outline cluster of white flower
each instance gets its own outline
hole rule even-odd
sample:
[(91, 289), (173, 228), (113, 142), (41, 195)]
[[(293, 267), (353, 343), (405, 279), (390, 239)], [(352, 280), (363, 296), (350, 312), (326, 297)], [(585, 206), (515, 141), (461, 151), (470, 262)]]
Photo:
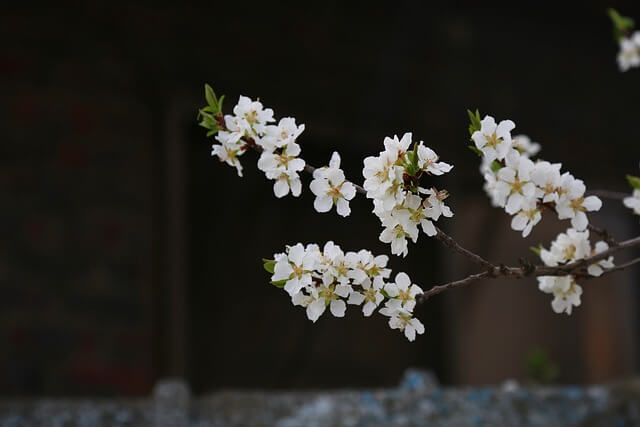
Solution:
[(275, 180), (274, 187), (274, 192), (277, 198), (283, 197), (290, 192), (295, 196), (300, 196), (302, 187), (298, 173), (304, 169), (306, 163), (298, 157), (301, 151), (300, 146), (295, 142), (297, 138), (304, 130), (304, 124), (297, 126), (293, 117), (282, 118), (277, 125), (268, 124), (274, 121), (272, 109), (264, 109), (261, 103), (241, 95), (232, 115), (224, 115), (224, 122), (225, 128), (218, 131), (215, 138), (220, 144), (214, 144), (212, 148), (212, 154), (237, 169), (238, 175), (242, 177), (242, 166), (238, 158), (249, 148), (249, 144), (254, 143), (262, 149), (262, 153), (258, 161), (258, 168), (264, 172), (269, 179)]
[(340, 168), (341, 159), (338, 153), (334, 152), (332, 156), (328, 167), (324, 167), (316, 169), (313, 174), (313, 180), (310, 184), (310, 188), (316, 197), (314, 204), (314, 208), (321, 213), (328, 212), (334, 204), (338, 214), (345, 217), (349, 215), (351, 211), (349, 205), (349, 201), (355, 197), (356, 189), (352, 183), (345, 180), (345, 174)]
[(634, 214), (639, 215), (640, 215), (640, 189), (634, 189), (632, 195), (623, 199), (623, 202), (625, 206), (633, 210)]
[(621, 37), (619, 41), (619, 47), (620, 49), (617, 58), (619, 69), (623, 72), (631, 68), (640, 66), (640, 31), (636, 31), (629, 37)]
[(412, 315), (416, 302), (416, 296), (423, 293), (420, 287), (412, 283), (408, 276), (402, 272), (397, 274), (394, 282), (386, 282), (392, 271), (386, 267), (389, 258), (385, 255), (375, 256), (367, 250), (344, 253), (339, 246), (330, 241), (324, 245), (322, 252), (317, 244), (288, 246), (285, 253), (274, 254), (274, 260), (266, 260), (264, 268), (273, 273), (271, 280), (273, 284), (283, 288), (290, 296), (293, 304), (305, 307), (308, 318), (314, 322), (324, 313), (327, 307), (334, 316), (341, 317), (345, 316), (346, 304), (361, 305), (363, 314), (368, 317), (386, 299), (385, 306), (378, 311), (389, 318), (389, 324), (392, 329), (400, 329), (411, 342), (415, 339), (415, 334), (424, 334), (424, 325)]
[(526, 136), (511, 137), (510, 132), (516, 125), (508, 119), (497, 124), (492, 116), (485, 116), (480, 123), (480, 128), (473, 132), (472, 137), (476, 147), (483, 155), (481, 170), (485, 179), (484, 187), (491, 199), (493, 205), (504, 208), (508, 214), (513, 215), (511, 223), (512, 230), (522, 231), (522, 237), (528, 236), (534, 226), (541, 220), (543, 208), (555, 209), (559, 219), (570, 219), (573, 227), (581, 231), (587, 228), (588, 220), (585, 212), (599, 210), (603, 202), (595, 196), (584, 197), (586, 188), (582, 180), (574, 178), (569, 172), (560, 173), (561, 165), (539, 160), (535, 163), (529, 158), (540, 150), (539, 144), (533, 143)]
[(405, 133), (401, 139), (387, 137), (383, 140), (385, 149), (376, 157), (372, 156), (365, 158), (363, 173), (365, 180), (363, 186), (367, 193), (367, 197), (373, 199), (374, 207), (373, 211), (379, 218), (384, 228), (379, 237), (382, 242), (391, 244), (391, 254), (407, 256), (408, 250), (407, 236), (415, 243), (419, 234), (419, 225), (428, 236), (436, 235), (436, 230), (432, 221), (437, 221), (440, 216), (451, 217), (454, 213), (443, 202), (449, 195), (446, 190), (428, 189), (419, 186), (419, 179), (424, 174), (439, 176), (450, 171), (453, 166), (439, 161), (438, 155), (421, 141), (413, 146), (413, 150), (409, 151), (412, 140), (412, 133)]
[[(593, 249), (590, 243), (588, 230), (580, 231), (570, 228), (564, 233), (560, 233), (552, 243), (549, 250), (541, 249), (540, 256), (545, 265), (553, 267), (584, 259), (607, 250), (609, 246), (605, 241), (598, 241)], [(573, 306), (579, 306), (581, 302), (580, 297), (583, 289), (577, 284), (573, 275), (565, 275), (563, 276), (542, 276), (538, 278), (540, 291), (554, 295), (554, 299), (551, 304), (553, 309), (556, 313), (564, 312), (571, 314)], [(587, 273), (593, 276), (599, 276), (607, 269), (615, 267), (611, 256), (588, 266)]]

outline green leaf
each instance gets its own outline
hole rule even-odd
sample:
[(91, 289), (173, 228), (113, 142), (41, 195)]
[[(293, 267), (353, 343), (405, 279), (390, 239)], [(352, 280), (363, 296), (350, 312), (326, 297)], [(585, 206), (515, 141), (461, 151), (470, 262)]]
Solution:
[(497, 172), (503, 167), (501, 163), (496, 160), (495, 160), (491, 163), (490, 167), (492, 172), (496, 173)]
[(614, 27), (614, 37), (618, 40), (623, 37), (627, 35), (634, 27), (634, 22), (632, 18), (621, 16), (615, 9), (609, 8), (607, 12), (613, 23)]
[(482, 151), (475, 146), (473, 145), (468, 145), (468, 148), (475, 153), (480, 157), (483, 157), (484, 155)]
[(226, 95), (222, 95), (218, 100), (217, 105), (218, 109), (217, 113), (222, 113), (222, 107), (225, 96)]
[(478, 110), (476, 108), (475, 112), (470, 111), (472, 110), (467, 110), (467, 112), (470, 122), (469, 129), (470, 137), (475, 131), (479, 131), (481, 128), (481, 123), (480, 114)]
[(213, 107), (217, 109), (218, 104), (216, 96), (211, 86), (207, 84), (205, 84), (205, 97), (208, 104)]
[(640, 190), (640, 177), (629, 175), (626, 176), (626, 177), (628, 181), (632, 188), (639, 190)]
[(271, 281), (270, 283), (275, 286), (279, 288), (283, 288), (285, 285), (287, 281), (286, 278), (285, 280), (275, 281)]
[(530, 250), (534, 253), (539, 257), (541, 256), (541, 251), (545, 248), (540, 243), (537, 247), (533, 246), (530, 247)]
[(274, 268), (276, 263), (275, 260), (264, 259), (263, 257), (262, 262), (263, 260), (263, 266), (266, 271), (272, 274), (274, 273)]

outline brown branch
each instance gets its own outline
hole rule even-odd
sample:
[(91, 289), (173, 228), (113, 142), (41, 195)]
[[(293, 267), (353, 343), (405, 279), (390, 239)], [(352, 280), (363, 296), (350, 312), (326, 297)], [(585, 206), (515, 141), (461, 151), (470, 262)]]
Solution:
[(485, 268), (489, 271), (492, 271), (495, 267), (494, 265), (480, 256), (466, 249), (460, 245), (451, 237), (445, 233), (440, 229), (436, 226), (435, 226), (437, 233), (434, 237), (438, 240), (451, 250), (460, 254), (468, 258), (473, 262)]
[[(501, 277), (511, 277), (519, 279), (530, 276), (536, 277), (541, 276), (559, 276), (580, 273), (588, 266), (608, 257), (622, 250), (640, 247), (640, 236), (630, 239), (611, 247), (607, 250), (584, 259), (578, 260), (564, 265), (552, 267), (539, 265), (535, 266), (511, 267), (504, 266), (494, 267), (489, 271), (473, 274), (463, 279), (456, 281), (433, 287), (425, 292), (417, 299), (417, 303), (422, 303), (432, 296), (449, 289), (467, 285), (483, 278), (490, 277), (494, 278)], [(599, 277), (624, 269), (640, 262), (640, 257), (631, 261), (612, 268), (604, 270), (603, 274)]]
[(594, 191), (589, 191), (588, 190), (587, 195), (593, 195), (601, 198), (613, 200), (622, 200), (630, 195), (622, 192), (618, 192), (606, 190), (592, 190)]
[(616, 241), (610, 234), (607, 230), (598, 227), (591, 224), (588, 224), (587, 229), (590, 231), (599, 235), (611, 246), (617, 245)]
[(640, 263), (640, 257), (639, 257), (623, 264), (617, 265), (613, 268), (607, 269), (604, 270), (602, 275), (598, 276), (586, 276), (581, 280), (596, 279), (612, 273), (623, 270), (636, 264)]
[(490, 277), (491, 273), (488, 271), (483, 272), (471, 275), (463, 279), (447, 283), (443, 285), (435, 286), (431, 288), (427, 291), (422, 294), (416, 296), (416, 303), (419, 304), (425, 301), (431, 297), (447, 290), (459, 287), (468, 285), (484, 278)]

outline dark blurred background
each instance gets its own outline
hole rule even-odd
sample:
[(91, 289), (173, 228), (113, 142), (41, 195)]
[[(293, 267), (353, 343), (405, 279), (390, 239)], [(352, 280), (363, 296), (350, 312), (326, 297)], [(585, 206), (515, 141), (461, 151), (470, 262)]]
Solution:
[[(365, 319), (353, 307), (342, 320), (326, 314), (313, 325), (282, 291), (270, 286), (260, 261), (290, 244), (333, 240), (346, 250), (369, 249), (378, 254), (389, 254), (388, 246), (378, 242), (380, 226), (367, 199), (356, 198), (351, 217), (315, 213), (306, 175), (302, 197), (276, 200), (252, 153), (244, 155), (245, 178), (210, 157), (211, 142), (195, 121), (206, 81), (227, 98), (228, 113), (240, 94), (259, 98), (280, 117), (293, 116), (307, 128), (299, 140), (308, 163), (325, 165), (334, 149), (340, 151), (347, 174), (360, 183), (363, 157), (380, 152), (384, 136), (411, 131), (456, 168), (436, 182), (450, 191), (455, 217), (438, 223), (466, 246), (496, 262), (515, 263), (533, 244), (548, 243), (567, 225), (547, 216), (526, 241), (508, 227), (510, 219), (502, 210), (491, 208), (482, 190), (477, 157), (468, 150), (467, 107), (515, 121), (517, 129), (542, 144), (541, 158), (558, 162), (592, 188), (628, 191), (623, 174), (637, 173), (640, 156), (640, 68), (621, 74), (616, 65), (617, 48), (605, 10), (611, 5), (640, 21), (638, 2), (595, 2), (564, 9), (550, 5), (408, 2), (354, 3), (325, 1), (291, 3), (216, 1), (198, 4), (145, 2), (82, 1), (43, 6), (18, 1), (0, 8), (0, 191), (0, 395), (146, 395), (159, 377), (184, 376), (198, 394), (222, 388), (296, 388), (389, 386), (411, 365), (433, 370), (445, 384), (477, 384), (532, 379), (531, 358), (547, 359), (555, 381), (582, 383), (608, 381), (639, 372), (639, 269), (584, 283), (583, 303), (571, 317), (552, 313), (549, 295), (539, 292), (536, 280), (486, 282), (435, 297), (417, 311), (428, 331), (411, 344), (379, 315)], [(405, 259), (392, 257), (390, 267), (407, 273), (424, 288), (473, 273), (475, 267), (422, 235)], [(621, 239), (638, 235), (640, 225), (619, 202), (608, 202), (592, 220)]]

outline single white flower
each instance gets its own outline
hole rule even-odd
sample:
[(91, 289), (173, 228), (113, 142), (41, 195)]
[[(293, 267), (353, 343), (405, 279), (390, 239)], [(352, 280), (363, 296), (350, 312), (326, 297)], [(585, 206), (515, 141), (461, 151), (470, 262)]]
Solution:
[(351, 211), (349, 205), (349, 201), (355, 197), (356, 191), (355, 186), (351, 183), (345, 180), (344, 172), (339, 168), (340, 164), (340, 155), (335, 151), (332, 156), (330, 166), (327, 168), (316, 169), (313, 174), (314, 178), (310, 185), (310, 189), (316, 196), (314, 203), (314, 208), (319, 212), (328, 212), (334, 204), (339, 215), (347, 217)]
[(360, 305), (364, 303), (362, 311), (365, 316), (369, 317), (382, 301), (383, 301), (384, 297), (381, 292), (384, 283), (381, 277), (376, 277), (373, 281), (367, 277), (361, 284), (362, 288), (363, 288), (361, 292), (354, 291), (349, 295), (348, 304)]
[(425, 146), (421, 140), (417, 148), (418, 157), (418, 167), (422, 170), (433, 175), (441, 175), (450, 171), (453, 167), (453, 166), (443, 162), (438, 162), (439, 158), (437, 154), (431, 149)]
[(640, 215), (640, 189), (635, 189), (630, 197), (626, 197), (623, 201), (624, 206), (633, 210), (634, 214), (639, 215)]
[(582, 293), (582, 289), (575, 281), (573, 276), (568, 275), (566, 276), (542, 276), (538, 277), (539, 285), (539, 289), (544, 292), (553, 294), (554, 298), (551, 304), (553, 310), (557, 313), (566, 312), (569, 316), (572, 311), (572, 307), (578, 307), (581, 303), (580, 297)]
[(505, 120), (496, 125), (495, 119), (490, 116), (485, 116), (481, 123), (481, 129), (476, 131), (472, 134), (472, 138), (477, 148), (481, 150), (489, 163), (496, 159), (500, 160), (504, 159), (512, 143), (510, 131), (514, 129), (515, 125), (511, 120)]
[(514, 214), (520, 210), (527, 199), (531, 199), (535, 197), (536, 188), (534, 184), (531, 180), (530, 174), (534, 167), (533, 161), (523, 156), (516, 150), (511, 149), (507, 154), (505, 160), (506, 166), (500, 169), (497, 174), (498, 180), (496, 184), (496, 190), (501, 206), (505, 206), (505, 211), (510, 214)]
[(285, 117), (280, 120), (277, 126), (273, 125), (266, 126), (264, 137), (257, 141), (256, 142), (266, 151), (272, 152), (277, 148), (282, 148), (296, 142), (295, 141), (305, 129), (305, 124), (296, 125), (295, 118), (289, 117)]
[(387, 283), (384, 288), (386, 293), (392, 298), (394, 298), (400, 301), (402, 307), (410, 311), (412, 311), (416, 303), (415, 297), (419, 294), (423, 294), (423, 290), (418, 285), (412, 284), (408, 275), (402, 271), (396, 275), (394, 283)]
[(640, 32), (636, 32), (629, 38), (624, 37), (620, 39), (619, 44), (620, 49), (617, 58), (619, 69), (623, 72), (631, 68), (640, 66), (640, 45), (636, 42), (640, 37)]
[(521, 209), (517, 214), (512, 217), (511, 226), (512, 230), (522, 231), (522, 237), (527, 237), (530, 233), (533, 227), (540, 221), (542, 216), (540, 211), (537, 207), (537, 203), (535, 199), (527, 199), (521, 204)]
[(242, 172), (243, 168), (238, 158), (244, 152), (241, 150), (232, 148), (227, 145), (212, 144), (212, 148), (211, 155), (219, 158), (220, 162), (224, 162), (231, 166), (235, 167), (237, 171), (238, 176), (243, 177)]
[(552, 243), (550, 250), (542, 249), (541, 254), (542, 261), (548, 266), (556, 266), (588, 257), (591, 253), (591, 249), (589, 239), (589, 231), (580, 231), (570, 228), (564, 233), (560, 233)]
[(401, 301), (397, 299), (391, 299), (386, 302), (385, 307), (379, 310), (380, 313), (391, 318), (389, 320), (389, 325), (391, 329), (398, 329), (404, 332), (406, 338), (410, 341), (414, 341), (416, 333), (419, 334), (423, 334), (425, 330), (423, 325), (419, 320), (414, 318), (410, 310), (403, 307)]
[(279, 281), (286, 280), (284, 288), (291, 297), (305, 287), (311, 285), (312, 281), (312, 277), (311, 273), (314, 269), (317, 261), (317, 254), (311, 252), (307, 252), (302, 244), (299, 243), (289, 248), (288, 254), (277, 254), (275, 258), (276, 263), (274, 267), (274, 273), (271, 280), (275, 282)]
[(536, 186), (536, 197), (541, 198), (543, 203), (554, 202), (558, 201), (558, 195), (557, 190), (561, 182), (561, 176), (560, 171), (561, 165), (560, 163), (552, 164), (546, 161), (538, 161), (531, 172), (531, 178)]
[(556, 209), (559, 219), (571, 219), (572, 226), (579, 231), (585, 230), (588, 224), (588, 220), (585, 212), (590, 211), (597, 211), (602, 207), (602, 202), (597, 196), (589, 196), (585, 198), (584, 195), (586, 188), (582, 180), (576, 179), (566, 181), (562, 189), (563, 191), (556, 204)]
[(234, 107), (233, 112), (236, 117), (243, 118), (254, 132), (257, 137), (265, 134), (267, 124), (274, 121), (272, 109), (264, 109), (262, 104), (258, 101), (253, 101), (249, 98), (245, 96), (240, 96), (237, 105)]
[(404, 134), (400, 140), (395, 134), (393, 138), (385, 137), (384, 142), (385, 151), (392, 155), (395, 153), (396, 157), (399, 158), (403, 157), (410, 145), (412, 141), (412, 133), (409, 132)]
[[(589, 266), (587, 271), (590, 275), (598, 277), (604, 272), (604, 269), (609, 269), (615, 266), (613, 262), (613, 255), (607, 258), (599, 261)], [(604, 241), (600, 241), (595, 244), (594, 250), (589, 255), (595, 255), (599, 253), (603, 252), (609, 249), (609, 245)]]
[[(441, 215), (445, 217), (452, 217), (454, 214), (448, 206), (444, 204), (444, 200), (449, 197), (449, 193), (445, 190), (438, 191), (435, 187), (430, 189), (420, 189), (420, 192), (428, 195), (427, 199), (424, 200), (423, 204), (425, 208), (425, 212), (427, 217), (435, 221), (437, 221)], [(428, 235), (434, 235), (435, 233), (431, 234), (425, 230)]]
[(527, 157), (531, 157), (536, 155), (540, 150), (541, 146), (537, 143), (531, 141), (529, 137), (525, 135), (517, 135), (512, 138), (512, 147), (519, 151), (523, 155)]
[(392, 254), (397, 255), (401, 255), (405, 258), (408, 253), (408, 245), (406, 237), (410, 237), (400, 224), (393, 224), (395, 225), (386, 226), (379, 236), (380, 241), (384, 243), (391, 243), (391, 250)]

